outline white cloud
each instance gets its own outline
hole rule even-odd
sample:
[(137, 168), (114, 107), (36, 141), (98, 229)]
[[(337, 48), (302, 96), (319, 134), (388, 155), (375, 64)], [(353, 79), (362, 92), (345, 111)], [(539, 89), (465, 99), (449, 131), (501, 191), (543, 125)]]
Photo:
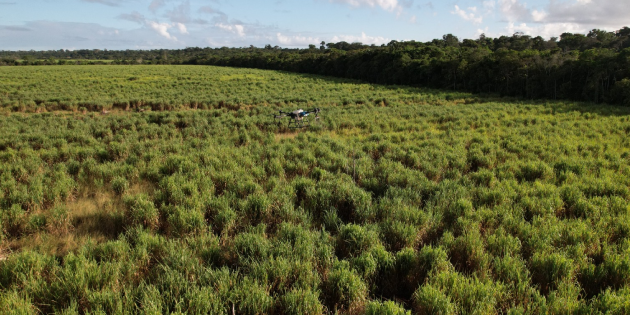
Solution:
[(526, 5), (517, 0), (498, 0), (498, 2), (502, 15), (507, 22), (532, 22), (544, 24), (557, 24), (554, 26), (549, 26), (549, 28), (559, 28), (563, 25), (578, 25), (582, 28), (588, 29), (593, 28), (601, 28), (611, 30), (619, 29), (630, 22), (630, 12), (627, 0), (599, 0), (595, 2), (591, 0), (579, 0), (565, 1), (551, 0), (544, 9), (528, 9)]
[(544, 11), (533, 10), (532, 13), (532, 15), (533, 21), (538, 22), (542, 21), (547, 17), (547, 13)]
[(160, 35), (168, 39), (172, 40), (177, 41), (177, 38), (171, 35), (168, 31), (169, 29), (173, 27), (171, 24), (167, 23), (161, 23), (153, 21), (149, 21), (148, 20), (147, 25), (154, 30)]
[(480, 24), (483, 20), (483, 16), (476, 16), (475, 14), (478, 8), (474, 7), (467, 8), (472, 12), (468, 13), (464, 10), (460, 9), (458, 5), (455, 5), (455, 11), (451, 11), (452, 14), (455, 14), (459, 16), (463, 19), (467, 21), (470, 21), (476, 24)]
[(223, 30), (231, 32), (236, 34), (241, 37), (245, 37), (244, 26), (240, 24), (230, 24), (218, 23), (214, 25)]
[(183, 23), (174, 23), (174, 24), (178, 29), (181, 34), (189, 34), (189, 33), (186, 27)]
[(375, 7), (379, 7), (387, 11), (393, 11), (397, 9), (402, 9), (398, 1), (399, 0), (329, 0), (332, 2), (340, 3), (344, 3), (354, 7), (360, 7), (365, 6), (374, 8)]
[(363, 31), (361, 36), (344, 35), (340, 35), (334, 36), (331, 40), (331, 42), (338, 42), (343, 41), (351, 43), (354, 42), (360, 42), (364, 44), (385, 44), (391, 41), (390, 39), (384, 37), (376, 36), (378, 37), (367, 36)]
[(484, 28), (486, 29), (477, 29), (476, 33), (475, 33), (476, 35), (474, 36), (478, 37), (482, 34), (484, 34), (486, 36), (491, 36), (491, 34), (489, 34), (489, 28), (487, 27)]
[(499, 0), (498, 2), (501, 12), (507, 21), (511, 22), (520, 21), (528, 21), (532, 15), (525, 5), (520, 3), (518, 0)]
[(310, 37), (298, 35), (283, 35), (282, 33), (278, 32), (276, 35), (277, 42), (285, 46), (291, 47), (306, 46), (310, 44), (318, 44), (322, 41), (318, 38), (314, 37)]
[(510, 21), (506, 27), (502, 35), (506, 35), (510, 36), (517, 32), (522, 32), (527, 35), (534, 36), (540, 36), (544, 38), (559, 37), (563, 33), (567, 32), (572, 33), (583, 33), (589, 30), (578, 24), (572, 23), (551, 23), (531, 26), (526, 23), (521, 23), (516, 25)]
[(578, 0), (577, 2), (555, 1), (551, 1), (548, 7), (548, 15), (542, 22), (561, 23), (574, 23), (601, 28), (619, 28), (627, 24), (630, 20), (630, 15), (629, 4), (627, 0), (599, 0), (595, 2), (588, 0)]
[(183, 48), (185, 43), (173, 41), (159, 35), (149, 27), (144, 27), (128, 30), (106, 27), (93, 23), (58, 22), (46, 21), (32, 21), (19, 26), (32, 31), (28, 32), (28, 36), (24, 36), (24, 32), (18, 32), (11, 29), (17, 27), (0, 28), (0, 37), (5, 49), (18, 50), (36, 50), (65, 49), (69, 48), (80, 49), (146, 49), (169, 48)]

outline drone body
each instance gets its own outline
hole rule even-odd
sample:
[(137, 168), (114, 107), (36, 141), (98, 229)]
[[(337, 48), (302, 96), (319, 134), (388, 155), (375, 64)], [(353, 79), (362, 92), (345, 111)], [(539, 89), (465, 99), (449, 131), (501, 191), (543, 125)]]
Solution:
[(320, 109), (316, 107), (315, 109), (304, 111), (303, 109), (299, 109), (291, 112), (285, 112), (281, 110), (279, 111), (279, 115), (274, 115), (274, 120), (278, 121), (286, 117), (288, 118), (288, 128), (300, 128), (307, 127), (311, 124), (308, 117), (311, 113), (315, 115), (315, 121), (319, 121), (319, 115)]

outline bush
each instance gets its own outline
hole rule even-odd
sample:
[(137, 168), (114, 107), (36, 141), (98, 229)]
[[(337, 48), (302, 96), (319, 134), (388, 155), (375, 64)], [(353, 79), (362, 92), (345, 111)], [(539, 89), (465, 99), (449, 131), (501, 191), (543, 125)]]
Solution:
[(412, 297), (414, 308), (417, 314), (432, 314), (441, 315), (454, 314), (457, 308), (448, 296), (430, 284), (426, 284), (418, 288), (418, 290), (414, 293)]
[(338, 235), (337, 244), (337, 252), (341, 257), (356, 256), (360, 255), (361, 253), (378, 244), (379, 242), (378, 235), (374, 232), (362, 226), (354, 224), (348, 224), (341, 227)]
[(118, 176), (113, 179), (111, 183), (112, 190), (118, 195), (122, 195), (123, 194), (127, 191), (129, 187), (129, 183), (128, 182), (125, 178)]
[(159, 226), (159, 212), (154, 204), (146, 194), (135, 194), (137, 195), (125, 196), (124, 201), (126, 208), (124, 218), (125, 224), (130, 227), (140, 225), (150, 230), (156, 231)]
[(270, 202), (267, 196), (263, 194), (252, 194), (247, 197), (245, 213), (251, 225), (256, 225), (264, 220), (269, 214), (270, 206)]
[(239, 285), (236, 292), (237, 301), (236, 308), (240, 314), (252, 314), (250, 315), (268, 314), (273, 306), (274, 300), (269, 294), (266, 288), (246, 277)]
[(387, 220), (380, 223), (381, 238), (387, 246), (388, 249), (392, 251), (397, 251), (405, 247), (412, 247), (416, 241), (418, 230), (414, 225), (394, 220)]
[(367, 285), (362, 281), (360, 276), (353, 270), (349, 266), (347, 262), (342, 261), (336, 263), (333, 268), (329, 273), (327, 278), (323, 285), (325, 289), (323, 289), (328, 309), (332, 311), (347, 310), (350, 308), (362, 305), (367, 296)]
[(0, 309), (4, 309), (3, 313), (6, 312), (5, 314), (10, 315), (18, 315), (37, 314), (39, 313), (36, 307), (32, 303), (29, 297), (24, 297), (16, 291), (10, 291), (8, 292), (3, 292), (0, 296)]
[[(318, 217), (326, 211), (335, 208), (339, 217), (345, 222), (366, 223), (375, 217), (374, 209), (372, 207), (370, 194), (356, 186), (348, 176), (333, 177), (331, 176), (317, 183), (314, 189), (306, 189), (305, 206), (314, 216)], [(300, 187), (296, 187), (296, 191), (298, 195), (304, 190)]]
[(468, 273), (476, 272), (481, 273), (485, 272), (487, 270), (489, 262), (489, 257), (485, 252), (485, 248), (483, 241), (479, 232), (467, 232), (463, 235), (457, 237), (449, 247), (449, 256), (451, 261), (457, 270), (461, 272)]
[(259, 234), (255, 233), (242, 233), (237, 235), (234, 239), (234, 250), (236, 255), (241, 262), (246, 262), (266, 259), (268, 257), (270, 244), (264, 235)]
[(69, 211), (65, 206), (57, 205), (50, 212), (50, 217), (46, 220), (48, 223), (48, 228), (53, 234), (62, 235), (66, 234), (73, 228)]
[(549, 179), (553, 175), (552, 170), (548, 165), (543, 162), (531, 162), (522, 166), (516, 174), (516, 178), (522, 181), (527, 181), (532, 182), (538, 180), (542, 180)]
[(298, 289), (294, 289), (281, 296), (282, 314), (293, 314), (298, 315), (305, 314), (318, 315), (323, 313), (323, 305), (319, 302), (319, 297), (316, 291), (315, 292), (308, 290)]
[(552, 290), (556, 289), (561, 282), (566, 280), (570, 280), (573, 274), (573, 261), (558, 253), (544, 254), (536, 253), (532, 258), (530, 263), (531, 265), (530, 269), (532, 273), (532, 282), (537, 285), (541, 294), (546, 295)]
[(167, 234), (175, 236), (184, 236), (190, 234), (197, 234), (204, 230), (206, 226), (204, 217), (202, 212), (196, 209), (189, 209), (179, 206), (164, 206), (162, 210), (166, 218), (163, 225)]
[(18, 236), (23, 233), (24, 224), (26, 223), (27, 215), (20, 205), (14, 204), (8, 209), (3, 209), (0, 213), (2, 215), (0, 219), (0, 223), (2, 223), (3, 234), (5, 234), (8, 236)]
[(386, 301), (382, 302), (374, 301), (370, 301), (367, 305), (365, 311), (365, 315), (381, 315), (379, 314), (388, 315), (411, 315), (411, 312), (405, 309), (397, 303), (393, 301)]

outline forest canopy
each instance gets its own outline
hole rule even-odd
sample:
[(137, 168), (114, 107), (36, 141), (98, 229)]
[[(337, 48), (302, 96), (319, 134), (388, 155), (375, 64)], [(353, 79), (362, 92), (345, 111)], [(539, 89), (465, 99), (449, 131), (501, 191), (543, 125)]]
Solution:
[(630, 105), (630, 28), (626, 27), (614, 32), (594, 29), (587, 34), (565, 33), (547, 40), (539, 36), (533, 37), (518, 32), (510, 36), (491, 38), (482, 34), (476, 40), (467, 39), (461, 40), (456, 36), (449, 34), (429, 42), (403, 41), (393, 41), (380, 46), (345, 42), (313, 44), (304, 49), (281, 48), (277, 46), (229, 48), (203, 48), (195, 47), (178, 50), (126, 50), (122, 51), (100, 50), (0, 51), (0, 65), (119, 64), (183, 64), (212, 65), (282, 70), (294, 72), (317, 74), (362, 80), (374, 83), (407, 85), (523, 97), (527, 99), (565, 99)]

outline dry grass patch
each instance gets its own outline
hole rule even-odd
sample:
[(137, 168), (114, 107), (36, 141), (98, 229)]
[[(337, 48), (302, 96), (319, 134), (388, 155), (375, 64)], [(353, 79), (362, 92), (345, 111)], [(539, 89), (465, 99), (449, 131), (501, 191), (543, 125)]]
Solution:
[[(97, 193), (93, 196), (78, 198), (65, 204), (62, 208), (68, 214), (61, 220), (54, 218), (54, 209), (48, 213), (48, 223), (45, 229), (14, 239), (7, 239), (0, 252), (0, 261), (12, 252), (23, 250), (33, 250), (54, 255), (63, 255), (76, 250), (88, 242), (100, 243), (117, 238), (124, 230), (123, 219), (122, 215), (124, 206), (121, 200), (110, 193)], [(140, 191), (143, 187), (137, 186), (133, 189)]]

